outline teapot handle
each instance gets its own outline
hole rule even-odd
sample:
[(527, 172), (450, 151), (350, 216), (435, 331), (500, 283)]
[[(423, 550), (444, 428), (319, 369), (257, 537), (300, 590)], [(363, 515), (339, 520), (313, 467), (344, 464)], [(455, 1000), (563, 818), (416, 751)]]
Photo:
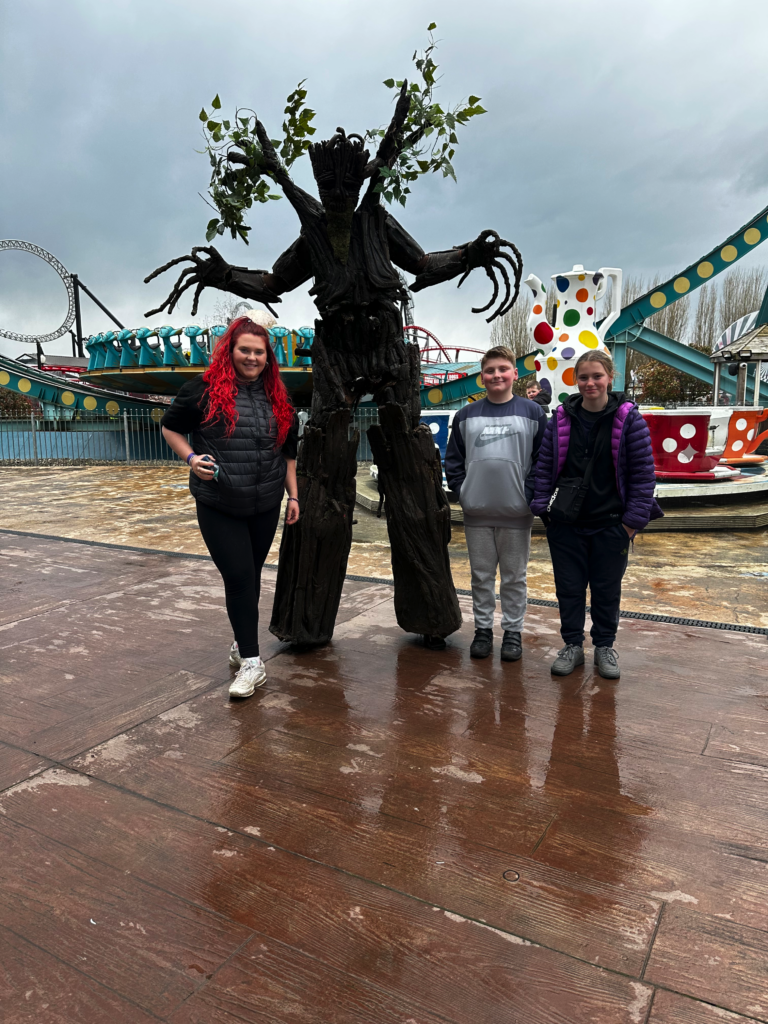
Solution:
[(622, 270), (618, 268), (601, 268), (598, 272), (604, 276), (604, 287), (596, 293), (600, 296), (604, 293), (609, 277), (613, 279), (613, 287), (611, 295), (611, 305), (608, 314), (600, 326), (597, 332), (601, 342), (603, 342), (608, 329), (620, 315), (622, 304)]

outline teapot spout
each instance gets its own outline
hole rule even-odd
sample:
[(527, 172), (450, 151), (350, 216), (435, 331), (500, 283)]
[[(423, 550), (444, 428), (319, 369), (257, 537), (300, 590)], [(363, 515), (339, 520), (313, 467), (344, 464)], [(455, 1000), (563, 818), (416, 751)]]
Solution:
[(544, 286), (539, 278), (532, 274), (524, 282), (531, 289), (534, 299), (534, 303), (527, 322), (527, 328), (533, 344), (546, 354), (551, 348), (554, 341), (554, 331), (547, 321), (546, 316), (546, 294)]

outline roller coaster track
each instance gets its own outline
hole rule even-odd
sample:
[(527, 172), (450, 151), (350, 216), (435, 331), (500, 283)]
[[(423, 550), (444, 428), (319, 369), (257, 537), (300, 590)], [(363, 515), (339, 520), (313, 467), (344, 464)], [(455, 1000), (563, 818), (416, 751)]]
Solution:
[(77, 379), (64, 377), (21, 364), (10, 358), (0, 355), (0, 387), (19, 393), (42, 403), (72, 410), (115, 416), (138, 409), (159, 411), (153, 415), (159, 419), (165, 407), (153, 399), (128, 396), (122, 392), (95, 387)]

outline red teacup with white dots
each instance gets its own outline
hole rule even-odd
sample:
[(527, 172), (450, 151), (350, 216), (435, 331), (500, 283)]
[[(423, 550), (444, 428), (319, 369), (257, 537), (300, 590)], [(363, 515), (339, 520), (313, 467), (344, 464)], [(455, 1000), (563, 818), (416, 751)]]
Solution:
[(711, 471), (720, 461), (720, 453), (708, 455), (710, 413), (693, 409), (677, 410), (643, 411), (651, 436), (656, 473), (683, 475)]

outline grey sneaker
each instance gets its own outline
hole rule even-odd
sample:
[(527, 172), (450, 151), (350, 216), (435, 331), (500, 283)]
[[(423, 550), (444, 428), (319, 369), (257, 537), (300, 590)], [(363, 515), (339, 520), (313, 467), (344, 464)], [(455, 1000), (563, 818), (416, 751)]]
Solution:
[(599, 675), (606, 679), (620, 679), (620, 668), (618, 662), (618, 654), (612, 647), (596, 647), (594, 650), (594, 663)]
[(231, 646), (229, 656), (229, 665), (234, 668), (240, 668), (242, 661), (240, 655), (237, 641), (234, 641)]
[(582, 645), (570, 644), (566, 644), (559, 652), (557, 657), (551, 667), (551, 673), (557, 675), (564, 676), (569, 674), (578, 666), (584, 664), (584, 651)]
[(256, 687), (263, 685), (266, 680), (266, 673), (264, 664), (261, 658), (257, 656), (252, 658), (245, 658), (241, 660), (241, 666), (236, 677), (229, 687), (229, 696), (236, 698), (246, 698), (252, 695)]
[(491, 629), (481, 628), (476, 629), (474, 638), (470, 647), (470, 658), (480, 659), (488, 657), (491, 653), (493, 645), (493, 633)]

